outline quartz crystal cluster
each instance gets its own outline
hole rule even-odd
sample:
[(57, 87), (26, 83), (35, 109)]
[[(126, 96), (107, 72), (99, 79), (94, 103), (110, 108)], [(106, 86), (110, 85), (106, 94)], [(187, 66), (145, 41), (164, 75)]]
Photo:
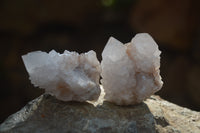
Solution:
[(146, 33), (140, 33), (133, 38), (130, 43), (124, 44), (112, 37), (109, 40), (103, 51), (101, 64), (98, 62), (95, 51), (90, 51), (87, 53), (79, 54), (75, 52), (70, 52), (66, 50), (62, 55), (53, 50), (49, 53), (38, 51), (29, 53), (26, 55), (22, 56), (25, 66), (29, 74), (31, 82), (37, 87), (44, 88), (46, 93), (53, 95), (58, 99), (65, 101), (76, 101), (97, 100), (100, 94), (100, 88), (99, 84), (100, 74), (102, 78), (101, 81), (105, 94), (105, 100), (112, 102), (118, 105), (133, 105), (141, 102), (159, 90), (160, 90), (163, 84), (159, 73), (160, 61), (160, 52), (156, 43), (150, 35)]
[(101, 64), (102, 72), (101, 74), (102, 78), (101, 82), (103, 86), (105, 93), (105, 99), (116, 104), (121, 105), (129, 105), (136, 104), (141, 102), (157, 91), (161, 89), (163, 83), (160, 76), (159, 72), (160, 62), (160, 52), (156, 43), (150, 35), (146, 33), (140, 33), (135, 36), (131, 41), (131, 42), (124, 45), (119, 41), (111, 37), (107, 43), (103, 51), (102, 56), (102, 60)]
[(100, 94), (100, 89), (99, 82), (101, 67), (100, 69), (100, 64), (96, 57), (96, 53), (94, 51), (90, 51), (84, 54), (79, 54), (75, 52), (64, 51), (62, 55), (53, 50), (48, 53), (39, 51), (29, 53), (26, 55), (22, 56), (25, 66), (29, 74), (32, 84), (41, 88), (44, 88), (46, 93), (53, 95), (58, 99), (65, 101), (80, 101), (93, 100), (97, 100)]

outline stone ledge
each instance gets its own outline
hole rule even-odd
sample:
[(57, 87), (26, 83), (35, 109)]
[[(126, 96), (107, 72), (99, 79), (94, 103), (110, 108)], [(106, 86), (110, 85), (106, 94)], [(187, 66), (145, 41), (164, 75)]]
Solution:
[(51, 132), (60, 133), (64, 132), (87, 133), (100, 133), (104, 132), (119, 133), (141, 133), (146, 132), (150, 133), (159, 132), (184, 132), (190, 132), (195, 133), (200, 132), (200, 112), (196, 112), (176, 105), (166, 101), (157, 96), (152, 96), (148, 99), (142, 103), (137, 105), (131, 106), (118, 106), (111, 103), (105, 101), (100, 104), (88, 102), (83, 103), (77, 102), (63, 102), (56, 99), (52, 96), (45, 94), (32, 101), (27, 104), (26, 106), (16, 113), (7, 118), (0, 126), (0, 133), (17, 132), (21, 133), (26, 132), (32, 133), (37, 132)]

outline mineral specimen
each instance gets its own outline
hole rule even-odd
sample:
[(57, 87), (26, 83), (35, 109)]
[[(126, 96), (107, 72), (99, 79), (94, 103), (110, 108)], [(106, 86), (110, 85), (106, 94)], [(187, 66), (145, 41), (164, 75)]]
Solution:
[(105, 100), (115, 103), (119, 105), (130, 105), (140, 103), (154, 93), (161, 89), (163, 83), (160, 76), (159, 72), (160, 62), (160, 52), (156, 43), (150, 35), (146, 33), (140, 33), (135, 36), (131, 41), (131, 42), (124, 45), (120, 42), (112, 37), (109, 40), (103, 51), (102, 56), (102, 63), (101, 61), (102, 72), (101, 74), (102, 78), (101, 82), (103, 86), (105, 93)]
[(53, 95), (59, 100), (68, 101), (78, 101), (95, 100), (99, 98), (100, 92), (99, 81), (101, 69), (100, 64), (96, 57), (96, 53), (94, 51), (90, 51), (84, 54), (79, 54), (75, 52), (64, 51), (64, 53), (60, 54), (53, 50), (48, 53), (39, 51), (29, 53), (26, 55), (22, 56), (25, 66), (29, 74), (31, 82), (37, 87), (44, 88), (46, 93)]

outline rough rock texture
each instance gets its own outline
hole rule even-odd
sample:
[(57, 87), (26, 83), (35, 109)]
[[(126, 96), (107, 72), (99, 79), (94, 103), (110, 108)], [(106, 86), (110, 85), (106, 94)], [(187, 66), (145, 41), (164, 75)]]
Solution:
[(78, 101), (95, 100), (99, 98), (100, 92), (99, 81), (101, 69), (100, 68), (100, 64), (98, 60), (94, 51), (90, 51), (87, 53), (81, 54), (79, 55), (78, 53), (65, 50), (63, 54), (59, 54), (53, 50), (48, 53), (39, 51), (29, 53), (26, 55), (22, 56), (25, 65), (30, 77), (31, 82), (36, 86), (39, 86), (40, 88), (44, 88), (46, 93), (53, 95), (57, 98), (64, 101)]
[(108, 101), (113, 102), (119, 105), (131, 105), (139, 103), (161, 89), (163, 82), (161, 81), (160, 72), (159, 68), (160, 68), (160, 52), (156, 43), (150, 35), (146, 33), (140, 33), (133, 38), (130, 43), (124, 45), (119, 41), (111, 37), (108, 42), (103, 51), (102, 56), (102, 63), (101, 61), (102, 72), (101, 74), (102, 78), (101, 82), (104, 88), (106, 93), (105, 98)]
[(103, 102), (102, 96), (96, 103), (92, 103), (84, 102), (86, 103), (72, 102), (64, 102), (60, 101), (49, 95), (45, 94), (28, 103), (25, 107), (18, 112), (10, 116), (5, 122), (0, 125), (0, 132), (3, 133), (13, 132), (28, 133), (42, 132), (61, 133), (153, 133), (157, 132), (162, 133), (200, 133), (200, 113), (173, 104), (161, 99), (157, 96), (152, 96), (144, 102), (137, 105), (127, 106), (120, 106), (107, 102)]

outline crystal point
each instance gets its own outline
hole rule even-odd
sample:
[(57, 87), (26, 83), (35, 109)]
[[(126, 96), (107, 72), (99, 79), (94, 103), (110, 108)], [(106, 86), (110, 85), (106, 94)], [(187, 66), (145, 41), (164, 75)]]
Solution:
[(79, 54), (75, 52), (70, 52), (66, 50), (63, 54), (58, 53), (53, 50), (48, 53), (39, 51), (33, 52), (27, 54), (22, 56), (25, 66), (29, 74), (32, 84), (41, 88), (45, 89), (45, 92), (55, 96), (58, 99), (65, 101), (80, 101), (93, 100), (97, 100), (100, 94), (99, 80), (100, 76), (100, 64), (96, 57), (96, 52), (92, 51), (87, 52), (89, 53)]
[(105, 100), (115, 103), (119, 105), (131, 105), (139, 103), (149, 97), (157, 91), (161, 89), (163, 83), (160, 76), (159, 72), (160, 62), (160, 52), (156, 43), (150, 35), (146, 33), (140, 33), (135, 36), (130, 43), (124, 45), (118, 41), (112, 41), (117, 39), (112, 38), (109, 40), (106, 46), (103, 51), (101, 64), (102, 70), (101, 74), (102, 78), (101, 82), (103, 86), (105, 93)]

